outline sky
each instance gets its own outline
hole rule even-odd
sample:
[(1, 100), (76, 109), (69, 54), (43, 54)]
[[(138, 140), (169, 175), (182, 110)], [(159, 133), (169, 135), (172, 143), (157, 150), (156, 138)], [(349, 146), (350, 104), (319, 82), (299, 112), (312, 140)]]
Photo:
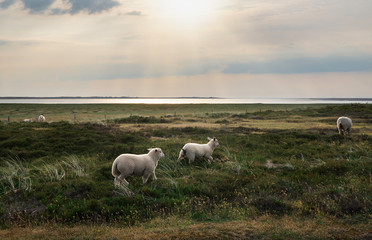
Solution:
[(0, 0), (0, 97), (13, 96), (47, 97), (62, 96), (193, 97), (260, 98), (312, 98), (320, 97), (361, 98), (372, 97), (372, 0), (148, 0)]

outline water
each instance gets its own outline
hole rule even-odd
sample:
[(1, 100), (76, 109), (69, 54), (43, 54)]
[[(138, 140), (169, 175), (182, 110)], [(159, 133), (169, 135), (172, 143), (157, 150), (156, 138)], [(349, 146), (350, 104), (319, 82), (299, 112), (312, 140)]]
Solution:
[(372, 98), (344, 98), (346, 99), (339, 98), (329, 99), (323, 98), (252, 98), (241, 99), (221, 98), (0, 98), (0, 103), (38, 104), (260, 104), (331, 104), (349, 104), (353, 103), (368, 104), (372, 104)]

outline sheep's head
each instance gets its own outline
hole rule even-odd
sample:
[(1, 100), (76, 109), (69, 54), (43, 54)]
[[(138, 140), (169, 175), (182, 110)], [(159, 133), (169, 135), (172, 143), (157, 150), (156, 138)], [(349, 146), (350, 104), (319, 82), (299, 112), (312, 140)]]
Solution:
[(149, 154), (154, 154), (159, 157), (159, 159), (163, 157), (165, 157), (165, 156), (161, 148), (149, 148), (148, 151), (149, 149)]
[(215, 147), (219, 146), (219, 142), (218, 141), (215, 137), (213, 138), (208, 137), (208, 140), (211, 142), (213, 142)]

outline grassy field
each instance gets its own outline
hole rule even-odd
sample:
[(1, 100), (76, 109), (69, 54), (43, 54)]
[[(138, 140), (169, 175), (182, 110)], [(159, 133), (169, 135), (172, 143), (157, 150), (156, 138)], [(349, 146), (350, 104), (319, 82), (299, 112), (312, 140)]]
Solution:
[(48, 122), (66, 121), (70, 122), (74, 122), (74, 114), (77, 122), (95, 122), (105, 120), (106, 113), (106, 120), (128, 117), (132, 115), (161, 117), (160, 116), (176, 115), (181, 116), (187, 115), (190, 116), (204, 116), (215, 113), (235, 113), (256, 112), (270, 110), (282, 110), (303, 109), (310, 106), (316, 108), (321, 107), (326, 105), (298, 105), (290, 104), (286, 105), (266, 104), (0, 104), (0, 121), (7, 121), (9, 116), (11, 122), (19, 122), (25, 119), (34, 119), (42, 113), (47, 117)]
[[(0, 239), (218, 239), (372, 239), (372, 106), (363, 104), (345, 105), (176, 105), (55, 105), (1, 104), (0, 109)], [(142, 185), (140, 177), (128, 177), (129, 187), (114, 188), (111, 172), (112, 161), (122, 152), (145, 153), (149, 147), (161, 147), (167, 156), (159, 162), (157, 170), (158, 181)], [(210, 166), (205, 159), (200, 159), (189, 165), (186, 161), (176, 162), (181, 147), (187, 142), (207, 142), (207, 136), (218, 138), (220, 145), (213, 154), (214, 160)], [(354, 125), (351, 136), (345, 137), (338, 135), (335, 123), (340, 115), (352, 117)], [(32, 118), (41, 113), (45, 114), (48, 123), (22, 123), (23, 118)], [(6, 122), (9, 115), (12, 122)], [(78, 118), (74, 122), (74, 112)]]

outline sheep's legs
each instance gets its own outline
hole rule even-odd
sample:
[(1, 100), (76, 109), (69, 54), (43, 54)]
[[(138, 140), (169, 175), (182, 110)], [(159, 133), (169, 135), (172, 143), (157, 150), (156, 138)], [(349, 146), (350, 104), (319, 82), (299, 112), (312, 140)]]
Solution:
[(155, 174), (155, 170), (152, 174), (154, 182), (155, 180), (156, 182), (157, 178)]
[(210, 155), (207, 159), (209, 164), (211, 164), (213, 159), (212, 155), (211, 157)]
[(189, 163), (190, 165), (193, 161), (194, 163), (195, 158), (195, 155), (189, 154), (191, 155), (187, 155), (187, 158), (189, 159)]
[(116, 177), (115, 176), (114, 183), (115, 185), (119, 185), (121, 181), (124, 185), (128, 186), (129, 184), (125, 179), (126, 176), (122, 174), (120, 175)]
[(145, 173), (142, 178), (143, 182), (144, 185), (148, 180), (149, 177), (151, 173)]

